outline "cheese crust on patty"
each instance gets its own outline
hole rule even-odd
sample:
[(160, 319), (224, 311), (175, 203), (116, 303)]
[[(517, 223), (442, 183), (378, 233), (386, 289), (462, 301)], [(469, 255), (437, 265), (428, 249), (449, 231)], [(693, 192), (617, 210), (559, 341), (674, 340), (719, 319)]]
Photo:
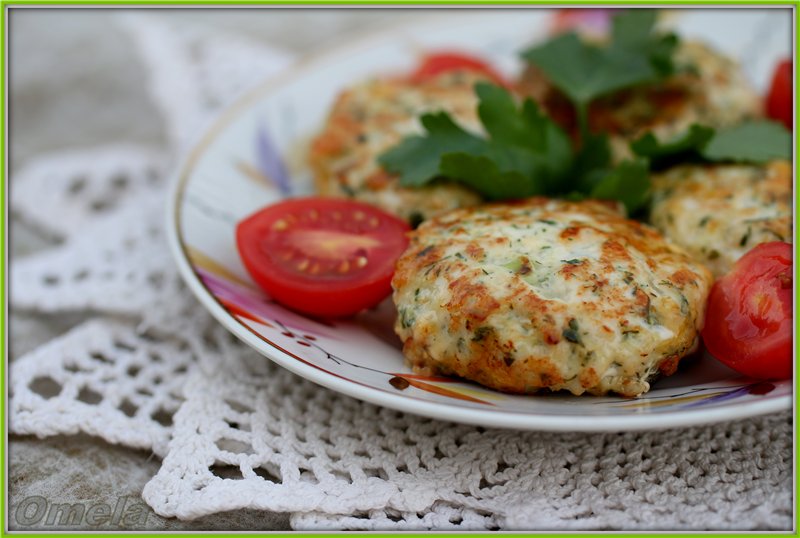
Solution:
[[(659, 141), (669, 141), (686, 131), (694, 122), (717, 128), (734, 125), (746, 119), (762, 116), (761, 99), (749, 83), (737, 62), (700, 43), (690, 41), (681, 43), (675, 53), (676, 74), (653, 85), (644, 85), (614, 93), (593, 102), (589, 110), (589, 122), (592, 132), (609, 132), (613, 157), (618, 161), (632, 155), (628, 144), (651, 131)], [(518, 85), (521, 94), (532, 97), (559, 123), (571, 130), (575, 130), (575, 119), (571, 104), (546, 78), (536, 67), (530, 65), (524, 72)]]
[(653, 200), (650, 221), (670, 239), (687, 250), (696, 259), (706, 264), (717, 278), (730, 271), (734, 263), (757, 244), (772, 241), (792, 242), (792, 174), (791, 163), (787, 161), (774, 161), (765, 165), (726, 164), (722, 165), (685, 165), (675, 167), (653, 177)]
[(476, 109), (478, 100), (473, 88), (476, 83), (485, 79), (482, 75), (453, 70), (420, 84), (401, 79), (378, 79), (359, 84), (345, 91), (338, 97), (323, 129), (313, 141), (309, 157), (318, 192), (324, 195), (354, 198), (375, 205), (414, 223), (449, 210), (478, 204), (481, 200), (477, 193), (461, 185), (443, 182), (419, 188), (405, 188), (400, 186), (397, 178), (383, 169), (377, 161), (378, 155), (398, 144), (404, 137), (424, 132), (418, 118), (422, 114), (441, 111), (448, 112), (459, 125), (474, 132), (482, 131)]
[(423, 223), (411, 236), (410, 246), (399, 260), (393, 282), (393, 298), (399, 313), (395, 329), (401, 340), (406, 358), (418, 373), (456, 375), (504, 392), (531, 393), (544, 389), (601, 395), (612, 392), (631, 397), (645, 393), (654, 374), (673, 374), (680, 359), (696, 349), (712, 277), (707, 269), (646, 225), (624, 218), (614, 205), (597, 201), (571, 202), (534, 198), (511, 204), (494, 204), (454, 211)]

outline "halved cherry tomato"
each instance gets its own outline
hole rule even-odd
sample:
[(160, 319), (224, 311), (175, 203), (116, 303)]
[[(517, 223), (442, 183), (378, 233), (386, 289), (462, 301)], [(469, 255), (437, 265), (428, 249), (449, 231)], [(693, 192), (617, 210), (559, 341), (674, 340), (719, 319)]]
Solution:
[(286, 200), (262, 209), (239, 223), (236, 232), (237, 246), (244, 265), (256, 283), (277, 301), (300, 312), (323, 317), (341, 317), (355, 314), (364, 309), (377, 304), (391, 292), (391, 281), (397, 260), (409, 243), (405, 233), (410, 229), (406, 222), (373, 206), (350, 200), (316, 197)]
[(503, 77), (492, 68), (489, 64), (478, 58), (467, 54), (453, 51), (444, 52), (432, 53), (424, 57), (418, 67), (412, 74), (410, 78), (411, 82), (416, 83), (424, 82), (434, 77), (446, 72), (458, 70), (462, 70), (476, 72), (485, 75), (494, 82), (503, 86), (508, 86)]
[(771, 85), (766, 102), (766, 114), (771, 118), (780, 121), (791, 131), (792, 129), (792, 108), (793, 103), (792, 80), (792, 62), (789, 60), (785, 60), (778, 65), (772, 79)]
[(758, 245), (739, 260), (731, 271), (715, 283), (710, 293), (705, 326), (702, 335), (707, 349), (715, 357), (738, 372), (757, 379), (786, 379), (792, 376), (792, 327), (793, 323), (792, 300), (792, 248), (789, 243), (773, 242)]

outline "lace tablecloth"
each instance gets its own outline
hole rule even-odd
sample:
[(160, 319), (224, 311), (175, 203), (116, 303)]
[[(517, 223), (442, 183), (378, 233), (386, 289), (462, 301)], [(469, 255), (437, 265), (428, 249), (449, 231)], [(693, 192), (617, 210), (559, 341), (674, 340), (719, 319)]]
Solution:
[(147, 69), (149, 94), (166, 121), (169, 143), (165, 148), (120, 144), (39, 156), (14, 175), (11, 203), (17, 217), (63, 242), (58, 247), (13, 261), (10, 278), (13, 309), (35, 313), (90, 312), (91, 319), (13, 362), (10, 375), (9, 427), (14, 433), (42, 436), (83, 433), (117, 444), (151, 450), (162, 459), (160, 470), (144, 488), (143, 499), (161, 516), (189, 519), (241, 507), (291, 513), (291, 525), (296, 529), (585, 530), (676, 530), (791, 529), (793, 525), (793, 421), (791, 412), (706, 427), (643, 433), (559, 434), (497, 430), (439, 422), (369, 405), (311, 384), (252, 352), (216, 324), (181, 283), (165, 243), (163, 209), (167, 176), (176, 159), (216, 111), (246, 88), (292, 63), (293, 56), (242, 36), (201, 29), (173, 17), (121, 12), (114, 20), (132, 40)]

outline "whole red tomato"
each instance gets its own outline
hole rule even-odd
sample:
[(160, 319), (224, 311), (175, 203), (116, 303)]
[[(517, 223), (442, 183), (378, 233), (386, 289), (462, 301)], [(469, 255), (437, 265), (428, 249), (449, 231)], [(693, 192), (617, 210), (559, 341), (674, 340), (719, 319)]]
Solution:
[(792, 299), (792, 245), (782, 242), (772, 242), (758, 245), (739, 260), (731, 271), (715, 283), (710, 293), (706, 321), (702, 334), (706, 347), (713, 356), (738, 372), (757, 379), (789, 379), (792, 374), (792, 330), (793, 322)]
[(786, 60), (780, 63), (776, 69), (766, 101), (766, 113), (771, 118), (780, 121), (791, 131), (793, 127), (792, 115), (793, 111), (792, 72), (792, 61)]

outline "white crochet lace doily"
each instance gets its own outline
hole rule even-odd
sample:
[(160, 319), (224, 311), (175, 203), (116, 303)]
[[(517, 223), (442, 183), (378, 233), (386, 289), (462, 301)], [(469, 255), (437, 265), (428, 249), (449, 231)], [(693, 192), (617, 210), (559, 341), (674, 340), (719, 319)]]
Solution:
[(44, 436), (82, 431), (114, 443), (149, 449), (164, 459), (161, 470), (144, 489), (143, 498), (161, 515), (189, 519), (225, 510), (252, 508), (292, 512), (292, 525), (298, 529), (439, 530), (790, 529), (793, 524), (793, 423), (791, 413), (693, 429), (625, 434), (549, 434), (496, 430), (439, 422), (372, 406), (314, 385), (278, 367), (236, 341), (206, 313), (181, 284), (165, 243), (163, 210), (166, 171), (208, 118), (244, 88), (285, 67), (292, 58), (259, 44), (139, 14), (119, 18), (150, 70), (150, 91), (165, 117), (172, 146), (166, 151), (117, 145), (45, 156), (18, 173), (11, 205), (16, 216), (63, 241), (57, 248), (12, 262), (10, 281), (13, 308), (35, 312), (89, 311), (94, 319), (11, 363), (9, 423), (12, 432)]

